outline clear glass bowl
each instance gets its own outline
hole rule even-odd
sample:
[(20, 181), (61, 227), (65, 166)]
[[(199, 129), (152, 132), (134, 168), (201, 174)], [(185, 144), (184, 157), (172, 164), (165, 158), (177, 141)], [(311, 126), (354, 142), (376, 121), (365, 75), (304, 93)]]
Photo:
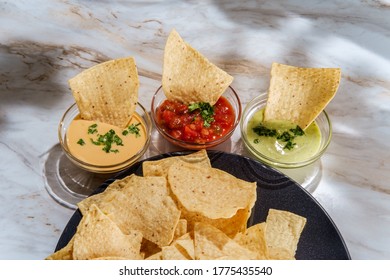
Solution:
[(318, 160), (323, 154), (326, 150), (331, 140), (332, 134), (332, 127), (331, 122), (326, 112), (323, 110), (315, 120), (320, 130), (321, 134), (321, 140), (319, 148), (317, 152), (313, 155), (301, 161), (290, 161), (276, 160), (267, 156), (256, 150), (253, 144), (248, 140), (247, 133), (248, 125), (249, 121), (253, 116), (256, 112), (264, 108), (266, 104), (267, 100), (267, 93), (263, 93), (250, 101), (245, 107), (240, 124), (241, 134), (244, 143), (249, 152), (255, 156), (255, 157), (263, 162), (275, 167), (286, 168), (297, 168), (305, 166), (310, 164)]
[(235, 129), (238, 125), (240, 121), (242, 112), (240, 99), (236, 92), (230, 85), (222, 95), (224, 97), (229, 101), (233, 108), (235, 112), (235, 120), (232, 129), (222, 137), (213, 141), (202, 144), (195, 143), (191, 142), (187, 142), (173, 137), (160, 127), (156, 119), (156, 109), (167, 99), (163, 91), (162, 86), (160, 86), (155, 93), (152, 99), (151, 110), (151, 115), (155, 126), (160, 134), (167, 140), (173, 144), (182, 147), (186, 149), (197, 150), (210, 148), (220, 144), (224, 142), (229, 139), (232, 135)]
[(146, 134), (146, 140), (145, 144), (142, 149), (135, 154), (124, 161), (120, 163), (113, 165), (92, 165), (88, 163), (82, 161), (70, 153), (70, 152), (66, 144), (66, 133), (69, 126), (72, 121), (75, 117), (79, 115), (79, 111), (76, 102), (65, 112), (59, 124), (58, 133), (60, 144), (67, 157), (76, 165), (81, 168), (90, 172), (97, 173), (115, 173), (120, 171), (130, 166), (143, 156), (148, 147), (150, 143), (151, 135), (152, 124), (151, 119), (149, 114), (143, 106), (139, 102), (137, 104), (135, 112), (140, 116), (145, 126)]

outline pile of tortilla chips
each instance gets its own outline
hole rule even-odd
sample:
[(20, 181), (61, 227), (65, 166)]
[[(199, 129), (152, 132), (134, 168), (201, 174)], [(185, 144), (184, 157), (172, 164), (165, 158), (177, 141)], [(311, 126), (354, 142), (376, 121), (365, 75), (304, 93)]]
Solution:
[(336, 93), (340, 84), (341, 72), (340, 68), (304, 68), (276, 63), (272, 63), (271, 76), (267, 102), (264, 114), (264, 121), (281, 120), (289, 121), (298, 125), (305, 130), (316, 118), (327, 105), (332, 100)]
[(123, 128), (128, 124), (136, 108), (138, 97), (139, 79), (136, 64), (134, 58), (129, 57), (107, 61), (96, 65), (80, 73), (69, 80), (70, 87), (79, 109), (81, 118), (87, 120), (92, 120), (110, 124)]
[(82, 201), (78, 205), (83, 215), (75, 234), (66, 246), (46, 258), (50, 260), (87, 259), (204, 260), (213, 259), (294, 259), (300, 236), (306, 222), (305, 218), (289, 212), (271, 209), (265, 222), (247, 227), (248, 218), (257, 198), (256, 183), (244, 181), (211, 166), (206, 150), (202, 150), (188, 155), (166, 158), (155, 161), (147, 161), (143, 163), (143, 176), (132, 175), (113, 182), (104, 192), (92, 196)]
[(176, 30), (172, 30), (167, 40), (164, 52), (164, 57), (162, 81), (162, 87), (167, 99), (179, 101), (186, 104), (201, 102), (206, 102), (213, 106), (217, 102), (219, 98), (233, 81), (233, 77), (212, 63), (199, 52), (181, 38)]

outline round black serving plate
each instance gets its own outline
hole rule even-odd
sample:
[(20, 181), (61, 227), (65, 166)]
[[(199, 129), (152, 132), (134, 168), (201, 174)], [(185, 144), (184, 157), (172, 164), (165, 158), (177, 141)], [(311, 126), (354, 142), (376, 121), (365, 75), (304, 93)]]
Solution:
[[(275, 169), (255, 160), (249, 158), (234, 154), (210, 150), (208, 153), (212, 166), (218, 168), (246, 181), (257, 182), (257, 200), (248, 223), (250, 225), (265, 221), (267, 215), (270, 208), (289, 211), (307, 218), (307, 222), (301, 236), (296, 254), (296, 259), (307, 260), (343, 260), (350, 259), (350, 255), (341, 234), (332, 220), (326, 212), (321, 206), (305, 189), (285, 175)], [(68, 243), (75, 233), (82, 216), (80, 211), (76, 210), (66, 226), (56, 246), (55, 251), (61, 249)], [(107, 186), (115, 180), (134, 173), (138, 175), (142, 175), (142, 160), (99, 186), (95, 193), (99, 193), (105, 190)], [(146, 159), (147, 160), (158, 160), (167, 157), (185, 155), (193, 151), (183, 151), (163, 154)]]

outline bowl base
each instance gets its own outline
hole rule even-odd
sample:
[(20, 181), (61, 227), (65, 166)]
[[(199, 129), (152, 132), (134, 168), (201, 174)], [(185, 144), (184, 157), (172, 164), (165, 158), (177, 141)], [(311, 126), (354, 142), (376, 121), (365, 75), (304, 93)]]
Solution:
[(43, 175), (45, 179), (45, 187), (52, 198), (60, 204), (71, 209), (77, 209), (77, 203), (89, 196), (106, 180), (114, 174), (100, 174), (89, 172), (80, 168), (70, 161), (63, 151), (60, 145), (56, 145), (48, 153), (43, 165)]
[(295, 181), (308, 191), (311, 195), (317, 188), (321, 179), (322, 175), (322, 167), (320, 159), (310, 164), (302, 167), (296, 168), (282, 168), (276, 167), (278, 170)]

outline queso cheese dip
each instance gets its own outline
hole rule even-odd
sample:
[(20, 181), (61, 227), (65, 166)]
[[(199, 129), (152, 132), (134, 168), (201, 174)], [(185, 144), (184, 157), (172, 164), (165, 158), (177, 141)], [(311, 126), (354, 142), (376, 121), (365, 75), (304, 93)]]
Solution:
[(91, 165), (102, 166), (108, 166), (120, 164), (132, 157), (143, 148), (146, 142), (146, 131), (145, 126), (140, 116), (135, 112), (129, 124), (125, 129), (116, 126), (101, 122), (96, 121), (82, 120), (79, 116), (74, 119), (68, 128), (66, 135), (66, 144), (71, 154), (79, 160)]
[(272, 159), (283, 162), (288, 163), (303, 161), (311, 157), (317, 153), (320, 148), (321, 142), (321, 133), (319, 128), (315, 121), (310, 124), (304, 131), (297, 126), (287, 121), (283, 121), (263, 122), (264, 110), (263, 109), (256, 112), (249, 121), (247, 128), (247, 137), (252, 147), (262, 154)]

